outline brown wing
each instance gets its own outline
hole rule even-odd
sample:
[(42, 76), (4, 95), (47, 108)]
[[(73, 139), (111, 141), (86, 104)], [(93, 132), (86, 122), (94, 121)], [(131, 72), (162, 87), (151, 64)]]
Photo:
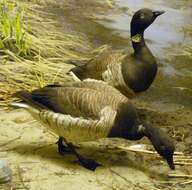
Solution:
[(122, 51), (114, 51), (110, 49), (107, 49), (93, 59), (86, 63), (82, 66), (78, 66), (74, 68), (71, 70), (76, 76), (82, 80), (82, 79), (91, 78), (102, 80), (102, 73), (106, 71), (108, 67), (108, 65), (113, 64), (120, 64), (126, 54)]
[[(116, 110), (119, 104), (127, 101), (127, 99), (123, 97), (119, 97), (115, 95), (101, 91), (86, 88), (72, 87), (46, 87), (44, 88), (35, 90), (27, 98), (27, 100), (29, 103), (31, 102), (39, 104), (57, 113), (70, 114), (71, 116), (88, 118), (89, 117), (93, 118), (97, 118), (99, 117), (99, 113), (104, 107), (108, 106), (112, 107), (112, 109)], [(21, 93), (18, 96), (26, 101), (21, 94)]]
[(118, 96), (120, 99), (127, 98), (121, 94), (117, 89), (109, 85), (105, 82), (100, 80), (90, 79), (86, 79), (80, 82), (67, 82), (62, 84), (58, 84), (58, 86), (63, 87), (73, 87), (82, 88), (86, 88), (94, 90), (102, 91), (103, 92), (112, 94)]

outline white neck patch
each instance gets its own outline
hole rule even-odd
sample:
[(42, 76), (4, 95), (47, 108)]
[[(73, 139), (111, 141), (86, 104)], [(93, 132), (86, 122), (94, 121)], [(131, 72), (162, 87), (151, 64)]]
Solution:
[(143, 132), (145, 128), (141, 123), (138, 127), (138, 132)]
[(137, 34), (133, 36), (132, 35), (131, 39), (133, 42), (137, 43), (141, 42), (142, 38), (141, 34)]

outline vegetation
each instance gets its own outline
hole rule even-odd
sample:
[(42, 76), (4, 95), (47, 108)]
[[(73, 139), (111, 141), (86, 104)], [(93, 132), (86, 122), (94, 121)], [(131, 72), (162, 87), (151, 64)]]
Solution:
[(28, 44), (27, 33), (24, 27), (23, 26), (23, 8), (14, 2), (8, 2), (7, 0), (3, 0), (0, 4), (0, 13), (1, 23), (0, 31), (1, 35), (0, 42), (0, 48), (3, 49), (8, 49), (18, 55), (25, 55), (25, 57), (28, 53)]
[(55, 19), (54, 14), (45, 12), (43, 8), (44, 4), (43, 2), (38, 1), (38, 4), (30, 1), (3, 0), (0, 4), (0, 99), (1, 105), (13, 100), (11, 96), (17, 89), (24, 89), (31, 90), (38, 87), (42, 87), (46, 85), (57, 81), (62, 82), (71, 79), (65, 73), (69, 70), (71, 66), (65, 63), (72, 59), (79, 60), (84, 60), (89, 58), (89, 55), (81, 50), (86, 48), (91, 50), (91, 47), (84, 37), (78, 34), (71, 34), (62, 30), (58, 23)]

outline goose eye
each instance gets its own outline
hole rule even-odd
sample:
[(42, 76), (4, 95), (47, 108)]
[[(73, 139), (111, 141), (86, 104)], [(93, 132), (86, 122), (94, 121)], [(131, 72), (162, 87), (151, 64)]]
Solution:
[(144, 19), (145, 17), (144, 13), (141, 13), (140, 15), (140, 19)]

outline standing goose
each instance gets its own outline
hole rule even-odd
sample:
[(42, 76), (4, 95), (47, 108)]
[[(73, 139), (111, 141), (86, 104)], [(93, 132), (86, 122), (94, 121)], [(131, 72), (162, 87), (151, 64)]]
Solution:
[(117, 51), (107, 50), (102, 53), (95, 58), (85, 63), (70, 62), (77, 66), (71, 69), (71, 73), (74, 74), (81, 80), (88, 78), (91, 78), (105, 81), (109, 84), (120, 90), (122, 93), (128, 97), (133, 97), (137, 93), (144, 91), (149, 88), (155, 77), (157, 72), (157, 64), (155, 59), (153, 55), (147, 46), (144, 39), (144, 33), (145, 29), (152, 24), (157, 17), (164, 13), (164, 11), (153, 11), (149, 9), (145, 8), (136, 12), (133, 16), (130, 27), (131, 29), (131, 40), (134, 51), (134, 54), (125, 54), (122, 50), (122, 52)]
[(35, 90), (30, 93), (25, 91), (19, 91), (14, 95), (24, 101), (21, 103), (12, 103), (12, 106), (24, 108), (37, 120), (39, 121), (49, 129), (60, 137), (58, 143), (58, 150), (61, 155), (69, 152), (73, 154), (78, 158), (78, 162), (83, 166), (91, 170), (94, 170), (100, 165), (93, 160), (85, 158), (78, 153), (73, 145), (74, 142), (90, 141), (102, 138), (107, 138), (117, 137), (132, 140), (137, 140), (143, 138), (145, 135), (150, 140), (156, 150), (167, 162), (171, 169), (174, 169), (173, 155), (174, 153), (174, 145), (172, 141), (165, 132), (148, 124), (142, 124), (139, 119), (136, 110), (129, 100), (117, 90), (111, 86), (107, 85), (105, 82), (92, 80), (87, 80), (80, 82), (70, 82), (61, 86), (57, 85), (52, 85), (39, 89)]

